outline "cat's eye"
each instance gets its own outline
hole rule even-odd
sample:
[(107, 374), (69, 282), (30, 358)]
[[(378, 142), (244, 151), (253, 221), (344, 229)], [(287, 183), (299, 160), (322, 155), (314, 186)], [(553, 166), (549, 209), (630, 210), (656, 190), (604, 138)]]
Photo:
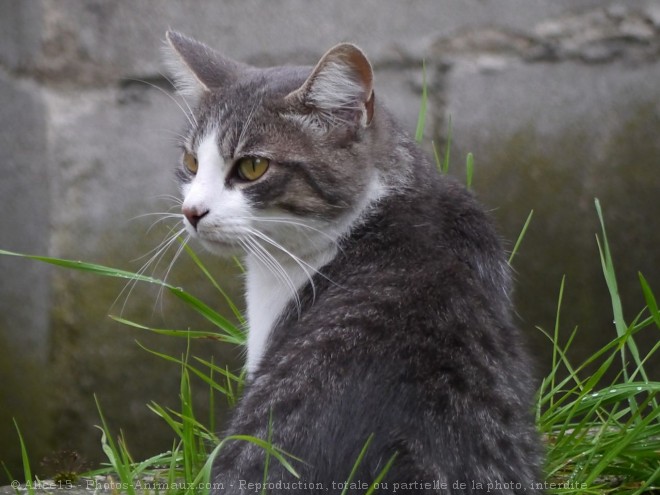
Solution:
[(186, 152), (184, 154), (183, 161), (184, 165), (188, 171), (192, 173), (192, 174), (196, 174), (198, 169), (198, 162), (196, 157), (190, 153)]
[(239, 178), (246, 181), (253, 181), (258, 179), (265, 174), (269, 167), (270, 162), (267, 159), (255, 157), (246, 157), (239, 160), (236, 168)]

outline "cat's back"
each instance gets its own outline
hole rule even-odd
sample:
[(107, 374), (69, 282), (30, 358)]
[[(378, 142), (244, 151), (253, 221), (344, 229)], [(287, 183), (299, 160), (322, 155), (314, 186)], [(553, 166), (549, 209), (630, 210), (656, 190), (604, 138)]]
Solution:
[[(303, 457), (314, 451), (313, 478), (325, 480), (325, 473), (350, 472), (366, 440), (373, 435), (373, 443), (359, 473), (373, 480), (389, 455), (398, 454), (389, 479), (402, 481), (420, 479), (452, 481), (465, 478), (521, 476), (534, 480), (528, 458), (536, 456), (535, 438), (527, 409), (531, 393), (526, 358), (510, 320), (508, 267), (490, 219), (470, 193), (452, 179), (438, 176), (422, 156), (415, 156), (417, 172), (406, 188), (389, 195), (342, 241), (337, 255), (302, 293), (303, 311), (300, 318), (292, 306), (273, 331), (270, 343), (244, 403), (246, 408), (268, 408), (282, 419), (277, 436)], [(496, 474), (476, 471), (497, 465)]]

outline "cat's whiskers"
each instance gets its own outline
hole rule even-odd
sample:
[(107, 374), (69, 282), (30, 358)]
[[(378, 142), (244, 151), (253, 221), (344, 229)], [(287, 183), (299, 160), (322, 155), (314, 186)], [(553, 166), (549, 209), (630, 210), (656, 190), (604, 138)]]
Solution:
[[(185, 238), (181, 240), (180, 244), (170, 262), (162, 280), (166, 282), (173, 267), (175, 263), (180, 256), (184, 250), (191, 237), (188, 233)], [(165, 286), (161, 284), (156, 301), (156, 305), (160, 300), (162, 304), (162, 297)], [(180, 239), (181, 231), (176, 237), (176, 239)]]
[(262, 217), (254, 216), (249, 218), (250, 221), (279, 223), (283, 224), (290, 225), (296, 228), (302, 228), (298, 230), (307, 229), (319, 234), (324, 237), (340, 251), (343, 251), (336, 237), (329, 234), (319, 229), (301, 221), (295, 221), (285, 217)]
[[(298, 265), (303, 272), (305, 276), (309, 281), (312, 291), (312, 300), (316, 300), (316, 289), (312, 274), (309, 273), (321, 273), (311, 265), (294, 254), (279, 243), (259, 230), (253, 229), (247, 229), (249, 233), (261, 239), (288, 256)], [(271, 257), (275, 258), (270, 252)], [(296, 290), (296, 295), (297, 293), (297, 287)]]
[[(188, 115), (190, 115), (197, 125), (197, 121), (194, 114), (193, 110), (184, 97), (181, 97), (181, 99), (185, 105), (188, 111)], [(162, 72), (160, 70), (158, 73), (170, 84), (172, 88), (176, 90), (176, 85), (172, 79)]]
[(276, 258), (255, 239), (252, 235), (248, 235), (247, 237), (239, 241), (246, 251), (254, 256), (281, 282), (283, 286), (289, 289), (292, 295), (297, 311), (299, 318), (301, 314), (301, 301), (295, 284), (286, 270)]
[(151, 197), (154, 199), (161, 199), (165, 200), (170, 201), (174, 204), (168, 208), (168, 212), (169, 211), (175, 208), (179, 208), (181, 207), (183, 203), (183, 199), (181, 197), (171, 194), (160, 194), (162, 195), (158, 195)]
[[(268, 236), (262, 231), (257, 231), (260, 235), (265, 237), (264, 240), (293, 259), (298, 264), (302, 263), (311, 270), (311, 272), (320, 276), (336, 287), (343, 288), (342, 286), (330, 278), (321, 271), (288, 250)], [(289, 219), (281, 217), (273, 217), (267, 218), (255, 217), (251, 217), (250, 220), (265, 221), (273, 221), (291, 225), (295, 227), (306, 227), (326, 237), (331, 241), (331, 245), (335, 247), (340, 252), (344, 252), (336, 238), (320, 230), (301, 222), (290, 221)], [(311, 284), (313, 293), (314, 300), (316, 295), (315, 285), (312, 276), (301, 266)]]
[[(185, 233), (185, 227), (175, 231), (170, 231), (170, 234), (154, 248), (144, 255), (136, 259), (139, 260), (149, 256), (149, 258), (135, 274), (133, 278), (127, 282), (123, 289), (119, 293), (113, 304), (116, 304), (119, 299), (121, 299), (123, 294), (128, 290), (123, 302), (120, 316), (124, 313), (127, 303), (141, 276), (143, 276), (148, 269), (153, 266), (152, 273), (155, 272), (164, 255), (172, 245), (181, 235)], [(162, 281), (166, 283), (166, 276)], [(158, 293), (161, 294), (162, 290)]]
[[(185, 116), (192, 128), (193, 127), (197, 127), (197, 121), (190, 107), (187, 102), (183, 100), (185, 104), (188, 109), (188, 112), (173, 95), (164, 89), (157, 85), (148, 81), (143, 80), (135, 78), (131, 78), (131, 80), (137, 82), (142, 83), (156, 89), (164, 94), (172, 101), (173, 101)], [(174, 86), (170, 80), (165, 77), (168, 83)]]
[(180, 221), (183, 219), (183, 215), (179, 213), (161, 212), (152, 212), (154, 213), (149, 213), (138, 215), (130, 219), (130, 221), (136, 220), (142, 218), (156, 216), (160, 217), (153, 222), (148, 228), (146, 232), (148, 234), (155, 226), (164, 221), (171, 219), (176, 219)]
[(161, 136), (166, 133), (169, 136), (164, 136), (165, 140), (170, 143), (178, 147), (180, 146), (182, 142), (186, 142), (188, 140), (188, 136), (171, 130), (167, 130), (157, 131)]

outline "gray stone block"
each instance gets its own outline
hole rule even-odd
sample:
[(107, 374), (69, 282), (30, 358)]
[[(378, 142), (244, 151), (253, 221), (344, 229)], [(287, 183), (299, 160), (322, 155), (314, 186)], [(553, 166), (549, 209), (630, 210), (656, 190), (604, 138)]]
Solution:
[[(17, 258), (0, 256), (0, 374), (3, 378), (0, 382), (0, 445), (19, 447), (12, 419), (16, 418), (23, 430), (26, 439), (36, 456), (44, 452), (39, 443), (49, 434), (49, 382), (44, 371), (50, 351), (50, 309), (51, 299), (50, 272), (45, 266)], [(47, 254), (49, 249), (50, 223), (50, 178), (48, 174), (47, 133), (47, 114), (40, 89), (32, 83), (12, 79), (4, 72), (0, 71), (0, 107), (2, 114), (0, 129), (0, 149), (2, 153), (0, 164), (0, 196), (3, 202), (3, 213), (0, 217), (0, 249), (37, 254)], [(14, 468), (9, 451), (4, 450), (2, 456)], [(15, 450), (15, 457), (21, 453)]]
[[(50, 179), (48, 174), (47, 133), (47, 114), (40, 89), (32, 84), (13, 80), (0, 72), (0, 104), (4, 124), (0, 128), (0, 147), (3, 153), (0, 194), (6, 207), (4, 215), (0, 216), (0, 248), (11, 250), (45, 254), (49, 247), (50, 221)], [(42, 268), (15, 258), (0, 258), (4, 282), (0, 287), (0, 313), (3, 327), (23, 329), (13, 339), (16, 345), (31, 350), (33, 356), (44, 360), (47, 353), (48, 303), (49, 305), (48, 272)]]
[(660, 134), (660, 61), (639, 64), (623, 58), (615, 63), (596, 65), (573, 61), (558, 63), (525, 63), (519, 60), (504, 61), (499, 71), (486, 70), (477, 63), (457, 64), (450, 73), (447, 91), (447, 113), (452, 116), (454, 163), (461, 167), (467, 152), (474, 152), (476, 162), (475, 187), (483, 199), (493, 207), (507, 238), (514, 242), (529, 210), (535, 209), (534, 219), (515, 265), (519, 274), (518, 308), (527, 325), (540, 324), (547, 329), (554, 324), (557, 291), (563, 275), (567, 276), (570, 303), (561, 312), (567, 329), (579, 324), (592, 333), (583, 356), (615, 336), (594, 236), (599, 230), (593, 199), (598, 197), (603, 205), (625, 307), (635, 313), (641, 304), (636, 270), (640, 271), (651, 280), (660, 280), (660, 252), (654, 248), (654, 233), (660, 229), (660, 218), (651, 212), (656, 211), (660, 189), (660, 145), (656, 137)]
[(22, 1), (2, 0), (0, 4), (0, 65), (7, 70), (17, 72), (26, 72), (34, 67), (40, 55), (41, 49), (40, 43), (43, 26), (43, 14), (42, 2), (38, 0), (28, 0)]

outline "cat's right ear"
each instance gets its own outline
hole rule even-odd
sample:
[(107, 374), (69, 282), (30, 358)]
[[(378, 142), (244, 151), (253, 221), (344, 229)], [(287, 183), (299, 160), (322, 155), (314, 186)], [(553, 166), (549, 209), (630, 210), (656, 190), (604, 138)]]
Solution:
[(225, 86), (236, 80), (244, 65), (221, 55), (214, 50), (202, 43), (187, 37), (175, 31), (166, 32), (166, 41), (165, 52), (166, 62), (175, 80), (175, 85), (180, 94), (196, 98), (200, 97), (203, 93)]
[(293, 117), (308, 127), (323, 132), (339, 127), (351, 130), (360, 127), (367, 127), (371, 122), (374, 111), (373, 71), (370, 63), (362, 51), (354, 45), (347, 43), (342, 43), (332, 48), (323, 56), (302, 86), (288, 95), (285, 100), (293, 107)]

